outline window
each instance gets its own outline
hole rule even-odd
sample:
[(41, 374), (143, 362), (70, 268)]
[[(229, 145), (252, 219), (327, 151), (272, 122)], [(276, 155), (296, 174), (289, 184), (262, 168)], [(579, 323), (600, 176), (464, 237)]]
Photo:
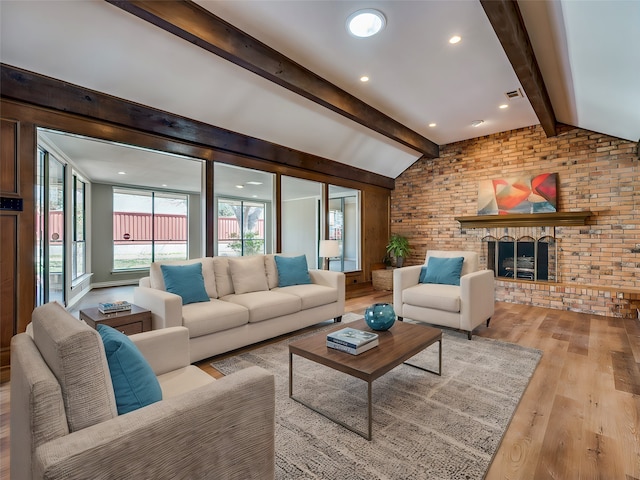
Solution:
[(214, 255), (225, 256), (245, 256), (272, 252), (274, 235), (273, 230), (274, 225), (272, 207), (274, 191), (274, 174), (246, 168), (218, 163), (214, 163), (214, 183), (216, 222), (214, 234), (216, 239), (214, 246)]
[(333, 185), (329, 185), (329, 205), (328, 212), (329, 240), (338, 240), (340, 247), (340, 257), (329, 259), (329, 270), (346, 272), (360, 270), (360, 191)]
[(266, 206), (264, 202), (259, 202), (219, 198), (218, 203), (218, 255), (225, 256), (247, 256), (265, 253), (265, 214)]
[(188, 258), (188, 196), (180, 193), (162, 192), (129, 189), (118, 187), (113, 189), (113, 226), (114, 270), (127, 270), (148, 268), (153, 261), (173, 260), (183, 260)]
[(73, 225), (72, 258), (72, 281), (82, 277), (86, 272), (86, 241), (85, 237), (86, 229), (86, 182), (82, 181), (75, 173), (73, 176), (73, 214), (74, 218)]

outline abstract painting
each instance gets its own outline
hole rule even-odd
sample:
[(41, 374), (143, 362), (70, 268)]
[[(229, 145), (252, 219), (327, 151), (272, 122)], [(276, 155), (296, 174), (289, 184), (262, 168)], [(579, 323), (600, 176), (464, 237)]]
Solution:
[(557, 173), (545, 173), (533, 177), (523, 176), (503, 179), (485, 180), (479, 182), (478, 203), (478, 215), (500, 215), (520, 213), (545, 213), (556, 212)]

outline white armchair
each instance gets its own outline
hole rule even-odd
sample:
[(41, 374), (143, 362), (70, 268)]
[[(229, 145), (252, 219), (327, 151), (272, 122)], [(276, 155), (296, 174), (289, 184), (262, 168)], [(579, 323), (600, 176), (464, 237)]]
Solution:
[(10, 466), (12, 479), (103, 479), (116, 478), (165, 479), (184, 478), (245, 480), (275, 478), (274, 434), (275, 390), (273, 375), (258, 367), (251, 367), (217, 380), (189, 363), (188, 331), (183, 326), (142, 333), (130, 337), (153, 369), (162, 390), (163, 400), (118, 416), (105, 350), (98, 332), (71, 316), (59, 304), (51, 303), (34, 309), (30, 331), (13, 337), (11, 345), (11, 365)]
[[(466, 331), (470, 340), (472, 337), (472, 332), (477, 326), (486, 321), (487, 327), (494, 312), (495, 292), (493, 271), (479, 268), (478, 253), (465, 251), (443, 251), (431, 250), (426, 253), (425, 264), (421, 265), (399, 268), (394, 271), (393, 298), (395, 313), (401, 321), (405, 318), (435, 325), (449, 327)], [(421, 268), (427, 265), (430, 257), (464, 257), (459, 286), (427, 283), (419, 283)]]

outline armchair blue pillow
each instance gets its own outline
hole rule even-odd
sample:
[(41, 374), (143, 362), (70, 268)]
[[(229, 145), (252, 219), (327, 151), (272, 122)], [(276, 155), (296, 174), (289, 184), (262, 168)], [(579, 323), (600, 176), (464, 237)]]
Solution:
[(133, 411), (137, 409), (156, 402), (162, 400), (162, 392), (158, 380), (149, 364), (135, 345), (127, 336), (113, 328), (103, 324), (99, 324), (96, 328), (103, 341), (116, 401), (117, 410), (119, 415)]
[(202, 273), (202, 263), (194, 263), (186, 265), (161, 265), (161, 269), (165, 285), (166, 291), (179, 295), (182, 299), (183, 305), (200, 302), (206, 302), (210, 301), (204, 283), (204, 279)]
[(420, 273), (419, 282), (422, 283), (443, 284), (459, 286), (462, 267), (464, 261), (464, 257), (453, 257), (449, 258), (435, 257), (430, 257), (426, 267), (423, 266)]
[(309, 273), (307, 264), (306, 255), (303, 255), (295, 257), (275, 256), (275, 260), (278, 273), (278, 286), (282, 287), (294, 285), (308, 284), (312, 283)]

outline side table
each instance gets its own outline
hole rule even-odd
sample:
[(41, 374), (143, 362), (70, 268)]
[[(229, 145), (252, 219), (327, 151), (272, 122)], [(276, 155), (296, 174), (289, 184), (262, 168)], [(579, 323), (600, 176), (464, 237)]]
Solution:
[(390, 269), (380, 269), (371, 271), (372, 277), (372, 285), (374, 290), (380, 290), (393, 291), (393, 274), (395, 267)]
[(80, 310), (79, 315), (80, 319), (85, 321), (88, 325), (95, 329), (98, 324), (104, 324), (114, 328), (127, 335), (149, 331), (152, 329), (152, 320), (151, 311), (132, 304), (131, 310), (106, 314), (101, 313), (97, 307)]

